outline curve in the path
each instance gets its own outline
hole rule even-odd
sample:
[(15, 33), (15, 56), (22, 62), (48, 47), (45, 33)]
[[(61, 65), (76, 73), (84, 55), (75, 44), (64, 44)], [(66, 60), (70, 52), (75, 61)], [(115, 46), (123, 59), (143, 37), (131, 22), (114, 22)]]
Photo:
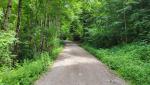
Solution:
[(124, 80), (121, 79), (115, 75), (103, 64), (99, 61), (93, 56), (80, 47), (76, 44), (72, 43), (68, 43), (65, 47), (62, 53), (61, 53), (56, 61), (53, 66), (51, 70), (42, 76), (40, 79), (36, 81), (35, 85), (127, 85)]

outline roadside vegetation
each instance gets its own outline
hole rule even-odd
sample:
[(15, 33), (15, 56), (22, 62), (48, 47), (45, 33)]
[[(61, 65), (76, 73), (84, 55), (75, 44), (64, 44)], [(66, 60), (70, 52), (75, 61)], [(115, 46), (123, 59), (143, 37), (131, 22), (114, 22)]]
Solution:
[(59, 49), (63, 43), (62, 40), (68, 40), (77, 41), (83, 44), (84, 47), (90, 52), (97, 56), (97, 58), (107, 64), (110, 68), (114, 70), (123, 77), (127, 80), (136, 85), (149, 85), (150, 77), (150, 19), (150, 0), (26, 0), (0, 0), (0, 84), (5, 85), (28, 85), (32, 84), (43, 71), (45, 71), (49, 64), (51, 64), (54, 59), (52, 58), (57, 56), (52, 54), (53, 52), (60, 53), (55, 49)]
[(57, 10), (58, 13), (59, 11), (59, 7), (55, 5), (58, 3), (54, 1), (50, 2), (48, 1), (50, 0), (26, 0), (28, 1), (20, 0), (0, 0), (0, 85), (32, 85), (35, 81), (35, 80), (39, 78), (41, 74), (47, 70), (53, 63), (53, 62), (61, 50), (62, 46), (63, 47), (59, 38), (59, 34), (60, 25), (59, 27), (60, 19), (60, 15), (56, 13), (57, 12), (53, 10)]
[(57, 55), (58, 57), (58, 54), (61, 50), (63, 48), (56, 48), (58, 49), (54, 49), (53, 52), (49, 53), (47, 52), (43, 52), (43, 53), (36, 56), (36, 59), (34, 59), (31, 61), (25, 60), (24, 63), (20, 64), (22, 65), (18, 64), (15, 68), (16, 69), (10, 69), (5, 67), (1, 68), (0, 79), (1, 79), (0, 81), (0, 85), (32, 85), (34, 82), (36, 80), (41, 76), (43, 72), (47, 71), (48, 68), (49, 70), (51, 66), (56, 58)]
[(150, 83), (150, 71), (149, 66), (150, 68), (150, 45), (149, 45), (142, 43), (130, 43), (132, 44), (121, 45), (113, 47), (108, 49), (109, 48), (103, 49), (105, 48), (100, 48), (98, 49), (93, 47), (89, 45), (83, 45), (84, 48), (94, 55), (100, 60), (108, 66), (113, 70), (114, 70), (125, 79), (129, 82), (134, 85), (149, 85)]

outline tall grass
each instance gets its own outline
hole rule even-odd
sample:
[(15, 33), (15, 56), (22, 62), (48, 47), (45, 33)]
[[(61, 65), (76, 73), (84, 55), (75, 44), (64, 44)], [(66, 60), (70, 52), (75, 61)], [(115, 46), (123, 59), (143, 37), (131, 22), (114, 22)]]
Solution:
[(150, 85), (150, 45), (145, 44), (141, 43), (131, 43), (133, 44), (121, 45), (123, 46), (118, 46), (108, 49), (97, 49), (92, 47), (88, 45), (84, 45), (83, 47), (98, 58), (100, 60), (104, 63), (108, 65), (112, 70), (114, 70), (124, 78), (129, 81), (134, 85)]
[(23, 63), (24, 64), (20, 66), (20, 65), (16, 68), (12, 70), (4, 68), (6, 70), (1, 70), (0, 73), (0, 85), (30, 85), (34, 83), (32, 82), (39, 78), (40, 74), (47, 70), (49, 67), (50, 66), (54, 63), (53, 62), (55, 59), (58, 53), (60, 52), (61, 48), (56, 48), (58, 49), (54, 49), (51, 53), (45, 52), (39, 55), (40, 56), (36, 56), (37, 58), (33, 61), (26, 61)]

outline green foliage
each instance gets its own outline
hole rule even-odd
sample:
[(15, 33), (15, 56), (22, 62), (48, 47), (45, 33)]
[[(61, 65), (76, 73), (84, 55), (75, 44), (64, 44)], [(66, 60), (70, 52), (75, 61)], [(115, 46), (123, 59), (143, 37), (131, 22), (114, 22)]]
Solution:
[(25, 62), (21, 65), (17, 66), (18, 67), (12, 70), (5, 70), (8, 68), (3, 67), (4, 70), (2, 71), (0, 71), (0, 85), (29, 85), (33, 84), (33, 80), (34, 81), (38, 78), (40, 77), (41, 73), (42, 73), (48, 69), (50, 64), (51, 66), (53, 62), (56, 57), (60, 51), (62, 49), (58, 48), (55, 48), (50, 54), (47, 52), (45, 52), (37, 56), (36, 55), (36, 59), (32, 61), (23, 61)]
[(47, 68), (49, 64), (51, 64), (53, 60), (54, 60), (58, 53), (57, 49), (60, 45), (60, 41), (59, 37), (61, 17), (62, 11), (65, 10), (62, 6), (63, 4), (61, 0), (51, 0), (53, 1), (45, 0), (26, 0), (28, 1), (20, 0), (0, 0), (0, 29), (0, 41), (0, 85), (29, 85)]
[(149, 42), (149, 34), (150, 28), (149, 30), (150, 24), (150, 19), (149, 21), (150, 15), (149, 17), (150, 12), (149, 9), (150, 5), (148, 0), (143, 0), (145, 1), (139, 0), (129, 0), (125, 1), (113, 0), (101, 0), (100, 2), (99, 0), (99, 5), (95, 6), (96, 4), (90, 7), (91, 9), (90, 11), (86, 9), (83, 9), (83, 11), (80, 16), (83, 27), (83, 29), (87, 29), (84, 32), (83, 40), (86, 42), (88, 42), (94, 46), (97, 47), (111, 47), (118, 44), (126, 43), (130, 43), (130, 42), (142, 40), (142, 41)]
[[(136, 83), (142, 84), (143, 81), (145, 85), (147, 84), (149, 79), (144, 76), (149, 74), (149, 68), (148, 70), (150, 56), (149, 49), (149, 45), (143, 44), (133, 44), (115, 47), (114, 46), (126, 43), (136, 42), (140, 41), (144, 42), (148, 44), (150, 41), (150, 15), (150, 0), (28, 0), (26, 1), (22, 0), (21, 4), (19, 4), (19, 0), (0, 0), (0, 29), (0, 47), (0, 68), (5, 67), (1, 70), (5, 70), (13, 68), (15, 70), (9, 71), (6, 77), (2, 74), (7, 74), (6, 72), (1, 73), (2, 77), (5, 77), (6, 80), (0, 80), (0, 82), (8, 83), (26, 85), (30, 84), (30, 80), (34, 80), (33, 76), (37, 75), (44, 69), (41, 57), (35, 61), (31, 62), (25, 62), (25, 60), (31, 61), (37, 58), (36, 54), (43, 53), (45, 54), (39, 56), (49, 56), (44, 52), (53, 52), (56, 47), (60, 46), (60, 39), (80, 40), (93, 46), (97, 48), (112, 48), (110, 49), (102, 49), (98, 50), (93, 48), (88, 48), (95, 54), (112, 68), (116, 70), (122, 74), (126, 79), (132, 79)], [(30, 68), (34, 68), (38, 70), (29, 71), (25, 72), (26, 70), (30, 70)], [(18, 68), (15, 64), (19, 62)], [(17, 80), (13, 83), (13, 78)], [(133, 72), (138, 70), (137, 74)], [(12, 3), (12, 6), (7, 5)], [(23, 70), (23, 73), (18, 74)], [(22, 83), (23, 80), (27, 83)], [(22, 64), (23, 62), (23, 66), (20, 66)], [(29, 64), (29, 67), (26, 65)], [(8, 82), (5, 81), (8, 79)], [(98, 55), (102, 55), (101, 57)], [(44, 57), (42, 58), (48, 58)]]
[(150, 81), (149, 82), (150, 76), (150, 68), (149, 70), (150, 62), (150, 45), (148, 45), (141, 43), (132, 43), (130, 44), (117, 46), (110, 49), (97, 49), (92, 47), (88, 45), (84, 45), (83, 47), (89, 51), (89, 52), (93, 54), (99, 59), (109, 66), (112, 69), (116, 71), (126, 79), (136, 85), (149, 85)]
[(0, 9), (0, 22), (1, 22), (3, 14), (2, 9), (1, 7)]
[(3, 66), (7, 66), (11, 67), (12, 61), (14, 56), (13, 56), (11, 51), (11, 47), (12, 45), (13, 47), (14, 41), (18, 40), (15, 38), (15, 33), (12, 31), (7, 32), (1, 31), (0, 36), (0, 67)]
[(82, 25), (81, 25), (79, 20), (75, 20), (71, 23), (70, 28), (70, 33), (73, 38), (74, 41), (80, 40), (80, 39), (82, 36), (83, 28), (82, 30)]

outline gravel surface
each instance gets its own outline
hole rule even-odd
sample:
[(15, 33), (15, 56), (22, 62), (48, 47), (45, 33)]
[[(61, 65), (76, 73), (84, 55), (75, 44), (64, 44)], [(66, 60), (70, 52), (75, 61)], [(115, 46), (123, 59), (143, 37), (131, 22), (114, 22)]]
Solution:
[(93, 56), (86, 51), (82, 48), (80, 47), (76, 44), (69, 42), (71, 43), (67, 43), (62, 53), (61, 52), (54, 64), (52, 68), (46, 73), (38, 80), (35, 83), (35, 85), (127, 85), (124, 80), (120, 78), (113, 74), (111, 70), (110, 70), (103, 64)]

